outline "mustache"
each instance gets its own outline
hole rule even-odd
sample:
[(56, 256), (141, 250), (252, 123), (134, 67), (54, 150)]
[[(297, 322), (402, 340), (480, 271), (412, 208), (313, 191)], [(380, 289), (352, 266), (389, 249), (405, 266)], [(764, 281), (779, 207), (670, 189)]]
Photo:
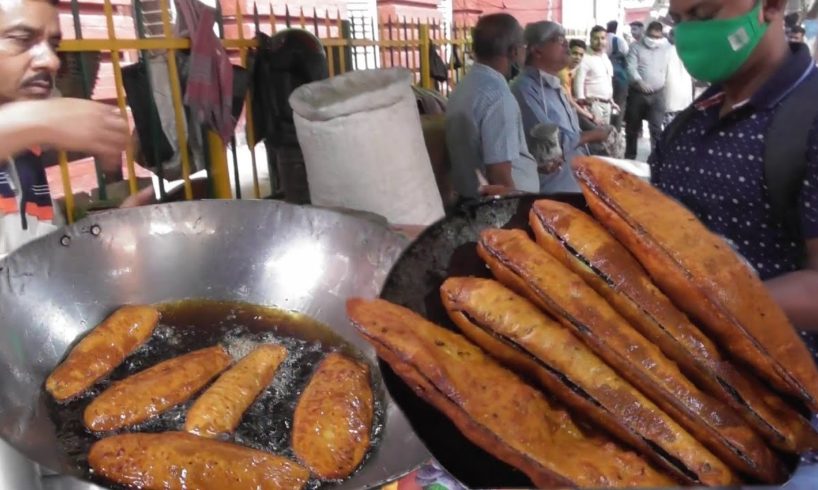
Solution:
[(49, 74), (43, 73), (38, 74), (28, 78), (23, 81), (22, 85), (25, 86), (37, 85), (47, 83), (50, 88), (54, 88), (54, 78)]

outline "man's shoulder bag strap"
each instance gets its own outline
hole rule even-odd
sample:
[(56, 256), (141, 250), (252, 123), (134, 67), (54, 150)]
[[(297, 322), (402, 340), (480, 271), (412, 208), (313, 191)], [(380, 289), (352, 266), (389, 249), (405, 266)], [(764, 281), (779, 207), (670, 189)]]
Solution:
[[(801, 237), (800, 213), (798, 208), (800, 194), (805, 176), (809, 139), (815, 122), (818, 117), (818, 81), (808, 80), (797, 86), (783, 101), (774, 114), (765, 138), (764, 172), (774, 218), (785, 225), (792, 237)], [(676, 140), (696, 111), (692, 105), (676, 116), (666, 129), (663, 138), (666, 143), (670, 144)]]
[(774, 218), (783, 224), (800, 245), (802, 258), (806, 258), (802, 235), (799, 204), (802, 186), (804, 182), (811, 135), (818, 113), (818, 82), (813, 72), (809, 78), (793, 89), (776, 110), (766, 135), (764, 163), (765, 178), (771, 202), (771, 206)]

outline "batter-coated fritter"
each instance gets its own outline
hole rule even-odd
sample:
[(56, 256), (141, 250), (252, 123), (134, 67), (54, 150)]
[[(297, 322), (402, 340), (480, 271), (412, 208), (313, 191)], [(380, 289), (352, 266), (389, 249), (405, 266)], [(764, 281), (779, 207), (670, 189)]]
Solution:
[(711, 394), (729, 405), (779, 450), (796, 453), (818, 447), (818, 435), (809, 422), (757, 379), (742, 373), (722, 356), (715, 344), (700, 331), (653, 283), (647, 273), (630, 253), (591, 216), (565, 203), (541, 199), (533, 204), (530, 215), (530, 223), (538, 244), (582, 278), (603, 297), (639, 331), (658, 346), (696, 382)]
[(84, 424), (92, 431), (100, 432), (116, 430), (143, 422), (178, 404), (183, 403), (200, 390), (212, 379), (231, 364), (231, 357), (222, 347), (216, 346), (192, 352), (160, 363), (113, 384), (86, 407), (84, 414)]
[(218, 378), (194, 403), (186, 414), (185, 431), (205, 437), (214, 437), (220, 434), (228, 434), (233, 432), (239, 424), (244, 413), (272, 380), (279, 366), (287, 356), (287, 349), (280, 345), (265, 344), (256, 348)]
[(731, 354), (754, 368), (761, 377), (783, 392), (803, 400), (814, 411), (818, 411), (818, 369), (805, 344), (759, 278), (722, 238), (708, 230), (690, 211), (649, 184), (598, 159), (579, 158), (574, 161), (576, 175), (589, 206), (596, 217), (642, 264), (656, 283), (676, 304), (690, 315)]
[(289, 459), (261, 451), (180, 432), (161, 433), (134, 433), (112, 436), (96, 442), (89, 452), (89, 464), (96, 474), (122, 485), (149, 490), (247, 490), (294, 490), (302, 488), (309, 478), (309, 471)]
[(569, 330), (548, 316), (527, 300), (494, 281), (480, 278), (448, 278), (441, 287), (441, 297), (449, 315), (467, 337), (505, 364), (541, 383), (548, 393), (619, 438), (687, 483), (723, 484), (732, 478), (730, 470), (676, 422), (612, 369)]
[(553, 405), (540, 393), (489, 357), (462, 336), (435, 325), (409, 310), (382, 300), (353, 299), (347, 302), (347, 311), (353, 323), (395, 372), (421, 397), (445, 414), (467, 438), (494, 456), (522, 471), (540, 488), (565, 487), (666, 487), (675, 484), (671, 479), (655, 470), (637, 454), (624, 450), (604, 435), (590, 436), (577, 427), (567, 413)]
[(64, 401), (83, 393), (99, 380), (109, 374), (123, 362), (125, 358), (137, 349), (150, 338), (159, 320), (160, 314), (154, 307), (140, 305), (122, 306), (76, 344), (64, 361), (50, 374), (45, 383), (46, 390), (58, 401)]
[(292, 438), (292, 447), (298, 459), (321, 479), (335, 479), (347, 477), (360, 465), (370, 445), (374, 406), (368, 366), (338, 353), (331, 353), (322, 361), (299, 399), (294, 415)]
[(679, 371), (677, 365), (666, 357), (656, 346), (637, 331), (582, 279), (532, 241), (524, 231), (491, 229), (481, 232), (478, 252), (501, 282), (518, 291), (569, 328), (612, 367), (678, 422), (723, 461), (738, 471), (766, 483), (779, 483), (785, 476), (783, 464), (759, 437), (731, 408), (701, 391)]

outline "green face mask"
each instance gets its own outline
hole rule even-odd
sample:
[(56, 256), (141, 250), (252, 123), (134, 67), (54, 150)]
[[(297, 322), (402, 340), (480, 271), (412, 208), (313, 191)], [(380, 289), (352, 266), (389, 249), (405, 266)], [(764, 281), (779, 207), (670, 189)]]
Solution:
[(759, 0), (752, 11), (744, 15), (728, 19), (680, 22), (675, 28), (676, 44), (679, 56), (691, 76), (699, 80), (712, 83), (725, 81), (738, 71), (748, 59), (767, 31), (768, 24), (758, 22), (763, 1)]

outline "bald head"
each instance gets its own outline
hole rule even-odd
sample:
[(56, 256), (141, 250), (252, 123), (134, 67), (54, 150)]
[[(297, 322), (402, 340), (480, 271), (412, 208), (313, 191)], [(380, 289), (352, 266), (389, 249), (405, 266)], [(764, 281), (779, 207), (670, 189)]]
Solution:
[(523, 46), (523, 29), (517, 20), (512, 15), (500, 13), (482, 16), (473, 30), (473, 50), (478, 61), (488, 61), (500, 57), (508, 57), (513, 49)]

